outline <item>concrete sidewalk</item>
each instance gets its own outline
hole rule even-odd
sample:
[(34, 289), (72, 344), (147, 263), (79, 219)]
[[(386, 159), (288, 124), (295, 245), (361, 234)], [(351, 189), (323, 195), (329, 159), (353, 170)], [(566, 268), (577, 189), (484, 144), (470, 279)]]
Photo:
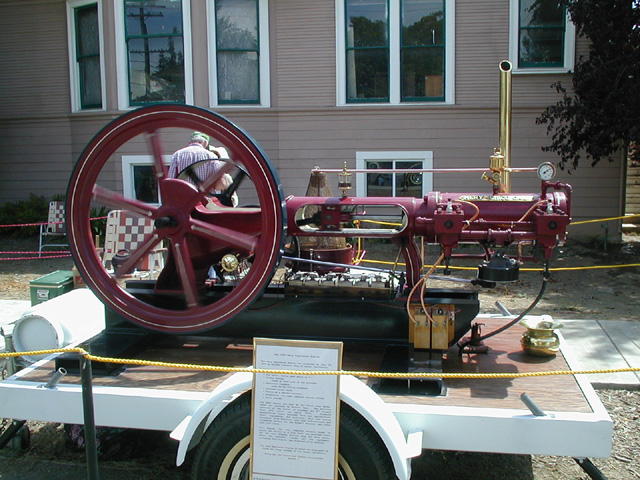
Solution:
[[(560, 331), (569, 347), (567, 358), (572, 370), (596, 370), (640, 367), (640, 322), (583, 320), (560, 320), (564, 326)], [(626, 389), (633, 390), (640, 389), (640, 372), (588, 374), (589, 382), (596, 388)]]
[[(566, 356), (570, 366), (574, 370), (595, 370), (640, 367), (640, 322), (584, 320), (565, 320), (554, 318), (554, 320), (562, 322), (564, 326), (560, 332), (569, 348)], [(621, 373), (592, 374), (588, 376), (590, 381), (595, 388), (633, 389), (640, 389), (640, 372), (627, 372)], [(18, 320), (24, 311), (30, 307), (30, 301), (10, 300), (0, 300), (0, 326), (6, 325)], [(4, 346), (4, 339), (0, 337), (0, 351)]]

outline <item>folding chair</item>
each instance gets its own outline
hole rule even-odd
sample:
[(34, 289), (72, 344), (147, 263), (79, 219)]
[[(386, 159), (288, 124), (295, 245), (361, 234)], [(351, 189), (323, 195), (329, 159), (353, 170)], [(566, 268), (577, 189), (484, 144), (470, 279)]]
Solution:
[[(154, 225), (151, 219), (135, 216), (130, 212), (123, 210), (110, 211), (107, 217), (104, 250), (102, 260), (106, 268), (113, 268), (114, 257), (127, 256), (143, 246), (145, 237), (153, 231)], [(162, 248), (159, 242), (148, 255), (144, 257), (135, 265), (135, 269), (141, 274), (145, 271), (149, 272), (149, 277), (153, 278), (155, 270), (161, 271), (164, 266), (164, 252), (167, 250)]]
[(43, 249), (55, 247), (68, 247), (68, 243), (59, 243), (55, 240), (66, 239), (65, 212), (64, 202), (58, 201), (50, 201), (49, 206), (48, 219), (46, 224), (40, 224), (39, 249), (39, 256), (41, 256)]

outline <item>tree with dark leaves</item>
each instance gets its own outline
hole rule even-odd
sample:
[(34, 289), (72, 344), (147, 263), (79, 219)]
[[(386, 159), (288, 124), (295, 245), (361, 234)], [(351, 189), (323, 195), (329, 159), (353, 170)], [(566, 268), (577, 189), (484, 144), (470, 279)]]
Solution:
[(545, 124), (553, 142), (542, 150), (556, 152), (561, 158), (559, 165), (563, 170), (567, 166), (570, 171), (578, 167), (581, 158), (585, 156), (593, 166), (605, 158), (612, 162), (611, 155), (621, 150), (634, 161), (640, 161), (640, 151), (637, 147), (640, 143), (640, 0), (564, 0), (578, 35), (586, 37), (590, 42), (588, 59), (580, 58), (575, 67), (571, 92), (559, 82), (552, 85), (564, 98), (556, 104), (548, 107), (537, 120), (537, 124)]

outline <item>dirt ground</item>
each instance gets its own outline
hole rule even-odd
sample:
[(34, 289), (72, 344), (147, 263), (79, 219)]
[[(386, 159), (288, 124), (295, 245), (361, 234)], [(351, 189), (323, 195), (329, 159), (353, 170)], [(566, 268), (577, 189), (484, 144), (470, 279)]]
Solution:
[[(614, 265), (640, 264), (640, 236), (625, 236), (622, 245), (585, 244), (571, 243), (561, 249), (552, 264), (552, 275), (544, 297), (532, 314), (548, 313), (559, 319), (587, 319), (637, 321), (640, 304), (640, 267), (609, 268)], [(457, 452), (429, 452), (413, 462), (414, 479), (529, 479), (533, 480), (582, 479), (590, 478), (572, 459), (559, 457), (477, 454)], [(113, 478), (157, 479), (174, 480), (189, 478), (188, 468), (176, 468), (173, 464), (176, 446), (161, 432), (140, 432), (126, 431), (105, 440), (110, 447), (101, 455), (100, 466), (105, 469), (115, 468), (122, 473)], [(614, 421), (613, 453), (609, 459), (593, 459), (594, 464), (610, 479), (640, 479), (640, 391), (602, 390), (597, 392)], [(25, 451), (6, 449), (0, 452), (0, 479), (23, 479), (2, 474), (9, 465), (32, 465), (42, 460), (62, 467), (84, 463), (83, 452), (74, 448), (61, 425), (30, 423), (31, 447)], [(29, 281), (56, 270), (71, 270), (71, 258), (30, 260), (0, 260), (0, 299), (29, 299)], [(482, 312), (498, 313), (495, 302), (499, 301), (513, 313), (517, 314), (524, 310), (536, 296), (541, 286), (541, 273), (522, 271), (520, 281), (493, 289), (480, 291)], [(37, 249), (37, 240), (19, 241), (0, 237), (0, 251), (33, 251)], [(476, 273), (469, 270), (453, 270), (452, 276), (470, 278)], [(370, 250), (375, 250), (384, 257), (388, 246), (373, 246)], [(429, 286), (450, 286), (449, 282), (430, 281)], [(603, 268), (591, 269), (578, 269), (595, 266)], [(372, 251), (366, 258), (374, 259)], [(524, 267), (538, 267), (527, 263)], [(459, 432), (463, 435), (473, 432)]]

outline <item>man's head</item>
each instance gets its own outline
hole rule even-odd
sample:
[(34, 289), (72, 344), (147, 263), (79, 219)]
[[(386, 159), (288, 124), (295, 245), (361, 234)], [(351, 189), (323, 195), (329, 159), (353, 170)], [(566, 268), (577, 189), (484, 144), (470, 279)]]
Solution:
[(208, 146), (209, 142), (209, 136), (203, 133), (195, 131), (196, 132), (193, 132), (190, 139), (191, 143), (196, 142), (200, 144), (204, 147), (206, 148)]

